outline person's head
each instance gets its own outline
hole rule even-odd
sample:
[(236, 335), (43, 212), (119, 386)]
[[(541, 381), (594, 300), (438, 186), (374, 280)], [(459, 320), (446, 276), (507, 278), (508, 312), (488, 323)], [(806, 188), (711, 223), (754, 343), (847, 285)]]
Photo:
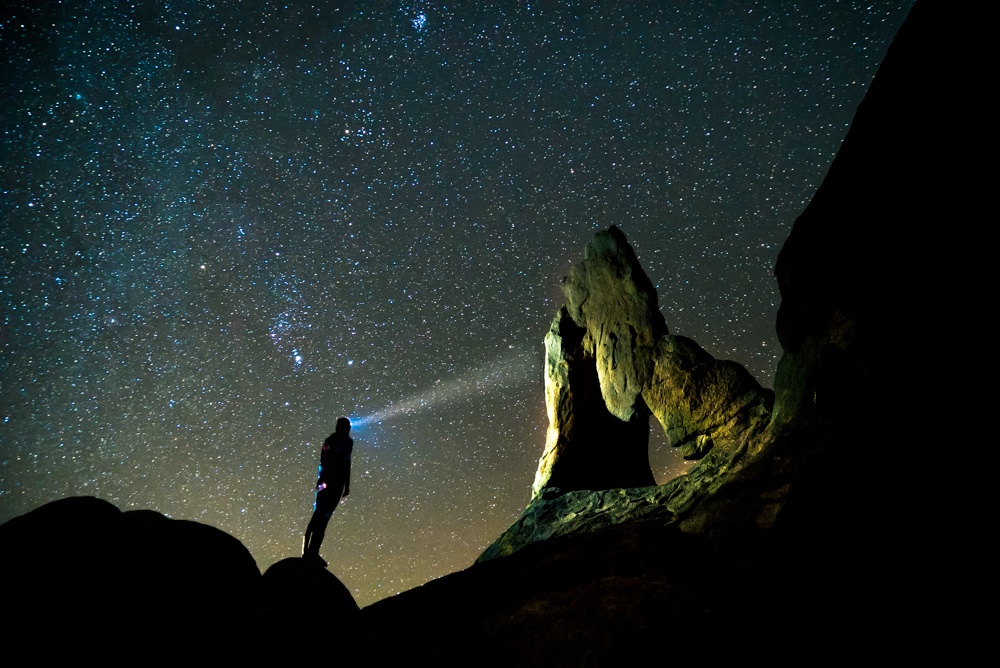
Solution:
[(351, 424), (348, 418), (342, 417), (337, 420), (335, 430), (337, 433), (341, 433), (345, 435), (349, 433), (351, 428)]

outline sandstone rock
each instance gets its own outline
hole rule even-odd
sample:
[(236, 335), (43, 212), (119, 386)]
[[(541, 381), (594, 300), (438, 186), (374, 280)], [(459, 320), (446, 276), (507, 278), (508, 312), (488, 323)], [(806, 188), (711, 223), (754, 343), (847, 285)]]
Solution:
[(667, 332), (667, 326), (659, 310), (656, 292), (651, 282), (641, 268), (633, 250), (619, 229), (613, 225), (606, 231), (598, 232), (586, 247), (583, 262), (573, 267), (563, 281), (562, 289), (566, 298), (566, 310), (575, 323), (584, 330), (583, 353), (595, 362), (602, 395), (608, 410), (622, 421), (629, 421), (637, 409), (636, 400), (652, 380), (658, 339)]
[(649, 412), (656, 416), (674, 447), (681, 447), (686, 458), (699, 460), (715, 447), (728, 453), (723, 466), (742, 455), (749, 438), (767, 426), (774, 394), (762, 388), (743, 367), (732, 361), (718, 361), (689, 338), (670, 335), (658, 307), (656, 292), (620, 229), (613, 227), (597, 233), (585, 250), (583, 262), (572, 269), (562, 285), (566, 300), (545, 338), (545, 387), (549, 426), (545, 448), (532, 489), (535, 500), (548, 488), (558, 488), (562, 492), (648, 486), (655, 484), (648, 463)]
[(564, 490), (643, 486), (655, 484), (648, 460), (648, 412), (643, 406), (633, 409), (630, 420), (621, 420), (609, 411), (602, 396), (602, 387), (594, 361), (584, 347), (585, 329), (578, 326), (564, 307), (556, 317), (545, 339), (545, 392), (549, 423), (545, 451), (540, 462), (533, 489), (534, 495), (539, 496), (544, 488), (556, 487)]
[(685, 459), (701, 459), (714, 446), (734, 453), (739, 442), (760, 431), (769, 423), (774, 393), (764, 388), (738, 363), (727, 360), (716, 360), (689, 338), (669, 335), (660, 339), (657, 351), (654, 379), (642, 394), (666, 432), (673, 447), (681, 447)]
[[(704, 457), (687, 475), (662, 487), (546, 494), (536, 480), (534, 497), (521, 518), (480, 557), (484, 562), (551, 539), (607, 530), (618, 523), (649, 520), (739, 546), (763, 540), (790, 560), (786, 594), (805, 608), (816, 604), (797, 598), (795, 578), (811, 583), (814, 600), (841, 600), (847, 595), (889, 607), (906, 586), (885, 576), (896, 569), (895, 561), (927, 550), (913, 544), (921, 514), (911, 508), (927, 475), (917, 475), (932, 437), (913, 413), (912, 388), (926, 386), (925, 352), (914, 351), (922, 337), (907, 334), (925, 328), (926, 309), (913, 303), (932, 293), (922, 288), (930, 276), (939, 277), (932, 265), (934, 237), (913, 238), (913, 221), (952, 219), (954, 210), (979, 201), (953, 135), (967, 107), (941, 95), (930, 82), (943, 83), (941, 59), (945, 53), (956, 70), (960, 52), (935, 47), (940, 39), (957, 44), (959, 14), (934, 3), (918, 3), (891, 47), (819, 192), (796, 223), (775, 268), (783, 299), (776, 328), (783, 351), (775, 381), (774, 409), (743, 370), (712, 359), (691, 340), (665, 334), (659, 338), (652, 384), (639, 395), (664, 426), (673, 443)], [(949, 88), (964, 100), (969, 94)], [(957, 283), (952, 274), (939, 279)]]

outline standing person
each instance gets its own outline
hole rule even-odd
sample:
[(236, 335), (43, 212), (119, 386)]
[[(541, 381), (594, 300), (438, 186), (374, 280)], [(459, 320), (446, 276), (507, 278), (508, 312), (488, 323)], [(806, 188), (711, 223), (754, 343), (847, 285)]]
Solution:
[(328, 563), (319, 556), (319, 550), (330, 518), (341, 498), (349, 495), (350, 472), (353, 441), (349, 436), (352, 423), (345, 417), (341, 417), (336, 424), (335, 432), (328, 437), (322, 446), (318, 480), (316, 484), (316, 500), (314, 506), (314, 512), (306, 530), (303, 545), (303, 557), (313, 559), (325, 567)]

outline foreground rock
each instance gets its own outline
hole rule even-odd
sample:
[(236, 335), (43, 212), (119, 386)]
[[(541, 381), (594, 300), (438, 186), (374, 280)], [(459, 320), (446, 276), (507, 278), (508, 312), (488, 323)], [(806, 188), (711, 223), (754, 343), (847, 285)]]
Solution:
[(74, 497), (52, 502), (0, 526), (0, 575), (3, 579), (4, 603), (13, 614), (6, 615), (6, 650), (12, 655), (45, 647), (45, 658), (101, 657), (115, 661), (137, 656), (182, 657), (194, 652), (219, 659), (287, 657), (287, 648), (328, 631), (332, 626), (348, 631), (356, 619), (359, 608), (338, 578), (311, 562), (297, 557), (274, 565), (263, 579), (252, 556), (237, 539), (216, 528), (196, 522), (170, 519), (152, 510), (123, 512), (106, 501), (90, 497)]

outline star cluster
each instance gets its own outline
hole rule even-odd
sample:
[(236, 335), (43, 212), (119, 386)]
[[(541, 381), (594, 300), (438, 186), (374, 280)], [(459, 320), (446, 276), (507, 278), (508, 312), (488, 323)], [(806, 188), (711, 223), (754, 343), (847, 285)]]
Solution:
[[(311, 506), (319, 446), (340, 414), (356, 417), (353, 490), (332, 519), (323, 555), (363, 605), (466, 566), (514, 520), (527, 501), (546, 426), (541, 377), (541, 340), (561, 301), (559, 282), (596, 229), (619, 225), (655, 284), (671, 331), (692, 337), (718, 357), (741, 361), (767, 386), (780, 352), (772, 328), (779, 297), (771, 272), (782, 242), (821, 180), (910, 2), (538, 3), (352, 2), (343, 3), (197, 2), (106, 3), (69, 0), (12, 3), (0, 23), (2, 126), (0, 152), (0, 522), (64, 495), (95, 494), (126, 509), (147, 508), (216, 525), (247, 544), (262, 568), (297, 553)], [(651, 459), (660, 481), (684, 470), (658, 436)]]

